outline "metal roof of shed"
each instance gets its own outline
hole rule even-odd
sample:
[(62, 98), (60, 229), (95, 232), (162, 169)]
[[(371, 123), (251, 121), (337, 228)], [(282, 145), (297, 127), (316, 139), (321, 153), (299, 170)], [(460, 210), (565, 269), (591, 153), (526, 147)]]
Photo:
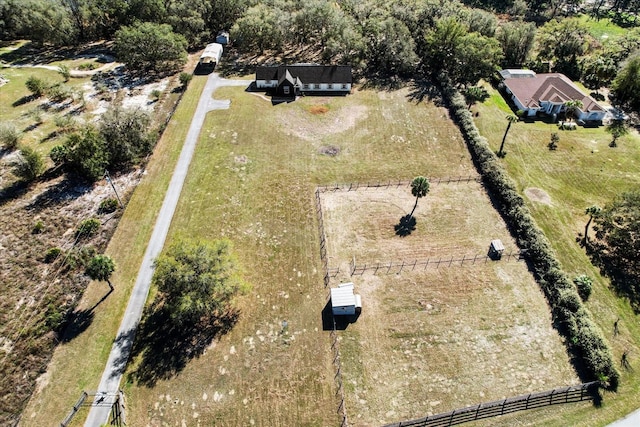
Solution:
[(353, 283), (345, 283), (336, 288), (331, 288), (331, 299), (332, 307), (336, 307), (355, 306), (356, 302), (356, 298), (354, 294), (354, 287)]

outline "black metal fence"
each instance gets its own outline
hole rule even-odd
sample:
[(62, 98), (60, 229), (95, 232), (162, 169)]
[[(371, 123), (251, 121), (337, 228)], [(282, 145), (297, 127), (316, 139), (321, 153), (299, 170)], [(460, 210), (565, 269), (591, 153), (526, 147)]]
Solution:
[(591, 382), (574, 386), (564, 387), (542, 392), (529, 394), (481, 404), (423, 418), (407, 421), (403, 421), (387, 425), (384, 427), (447, 427), (477, 420), (499, 416), (514, 412), (560, 404), (592, 400), (597, 396), (600, 382)]

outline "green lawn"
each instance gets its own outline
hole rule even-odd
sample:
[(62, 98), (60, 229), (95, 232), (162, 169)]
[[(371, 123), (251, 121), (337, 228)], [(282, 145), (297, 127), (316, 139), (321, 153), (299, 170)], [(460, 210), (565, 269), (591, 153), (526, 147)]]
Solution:
[[(587, 305), (614, 350), (614, 360), (620, 360), (621, 354), (626, 350), (635, 355), (631, 365), (638, 367), (637, 357), (640, 349), (640, 326), (628, 303), (617, 298), (609, 288), (608, 280), (602, 277), (576, 242), (578, 235), (583, 232), (586, 221), (585, 208), (594, 204), (604, 205), (621, 192), (640, 186), (640, 137), (636, 132), (623, 138), (617, 148), (609, 148), (611, 137), (602, 127), (588, 129), (580, 127), (574, 131), (559, 131), (556, 126), (541, 122), (529, 123), (519, 122), (511, 127), (505, 147), (507, 154), (504, 164), (533, 213), (535, 220), (544, 231), (556, 251), (565, 271), (571, 275), (586, 274), (595, 279), (594, 291)], [(582, 407), (561, 409), (562, 417), (557, 416), (554, 411), (540, 411), (524, 417), (531, 422), (539, 419), (539, 425), (603, 425), (637, 408), (637, 398), (640, 387), (640, 380), (634, 373), (622, 370), (621, 388), (617, 394), (606, 394), (603, 409), (595, 411)], [(492, 148), (497, 150), (507, 125), (502, 107), (492, 99), (473, 107), (481, 114), (475, 120), (481, 134), (487, 138)], [(539, 188), (549, 195), (551, 203), (546, 204), (530, 200), (524, 193), (527, 188)], [(560, 137), (558, 151), (549, 151), (547, 146), (551, 132), (558, 132)], [(613, 337), (613, 323), (619, 318), (623, 328), (619, 336)]]
[(584, 14), (579, 17), (580, 21), (587, 25), (592, 36), (601, 42), (603, 42), (607, 39), (612, 39), (624, 35), (628, 30), (619, 26), (611, 21), (609, 18), (596, 19)]

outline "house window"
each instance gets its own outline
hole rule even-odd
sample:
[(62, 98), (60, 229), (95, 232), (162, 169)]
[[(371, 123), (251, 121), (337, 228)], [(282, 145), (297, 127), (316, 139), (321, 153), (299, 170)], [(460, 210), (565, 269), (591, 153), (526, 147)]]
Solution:
[(303, 84), (303, 88), (304, 90), (308, 90), (309, 88), (309, 84)]
[(265, 82), (266, 85), (271, 85), (271, 80), (266, 80), (266, 84)]
[(287, 95), (290, 93), (290, 89), (289, 86), (284, 86), (283, 91), (284, 94)]
[(320, 84), (314, 84), (314, 89), (319, 90), (320, 88)]
[(328, 89), (333, 89), (333, 84), (329, 83), (327, 86)]
[(346, 84), (342, 84), (342, 89), (346, 90), (347, 88), (348, 90), (348, 85)]

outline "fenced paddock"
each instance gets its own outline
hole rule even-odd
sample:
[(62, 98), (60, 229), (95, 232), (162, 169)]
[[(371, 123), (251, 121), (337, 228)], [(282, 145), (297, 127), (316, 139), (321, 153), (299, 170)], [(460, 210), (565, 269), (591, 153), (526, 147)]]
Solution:
[[(513, 396), (547, 388), (552, 384), (578, 382), (559, 337), (552, 328), (551, 316), (543, 296), (524, 263), (518, 261), (520, 254), (504, 223), (492, 206), (480, 182), (470, 178), (444, 181), (431, 186), (429, 194), (420, 200), (414, 215), (417, 220), (415, 230), (405, 237), (396, 236), (394, 225), (411, 210), (415, 201), (407, 182), (334, 185), (318, 189), (315, 194), (325, 286), (334, 286), (341, 282), (353, 281), (363, 301), (362, 313), (356, 322), (332, 334), (339, 335), (339, 365), (334, 362), (339, 393), (345, 396), (338, 406), (351, 426), (385, 425), (399, 419), (409, 420), (505, 396)], [(500, 261), (491, 261), (486, 256), (492, 239), (500, 239), (507, 248)]]
[(384, 427), (448, 427), (482, 419), (495, 417), (515, 412), (555, 405), (585, 401), (594, 399), (598, 392), (599, 382), (590, 382), (574, 386), (564, 387), (537, 393), (533, 393), (481, 404), (418, 419), (388, 424)]

